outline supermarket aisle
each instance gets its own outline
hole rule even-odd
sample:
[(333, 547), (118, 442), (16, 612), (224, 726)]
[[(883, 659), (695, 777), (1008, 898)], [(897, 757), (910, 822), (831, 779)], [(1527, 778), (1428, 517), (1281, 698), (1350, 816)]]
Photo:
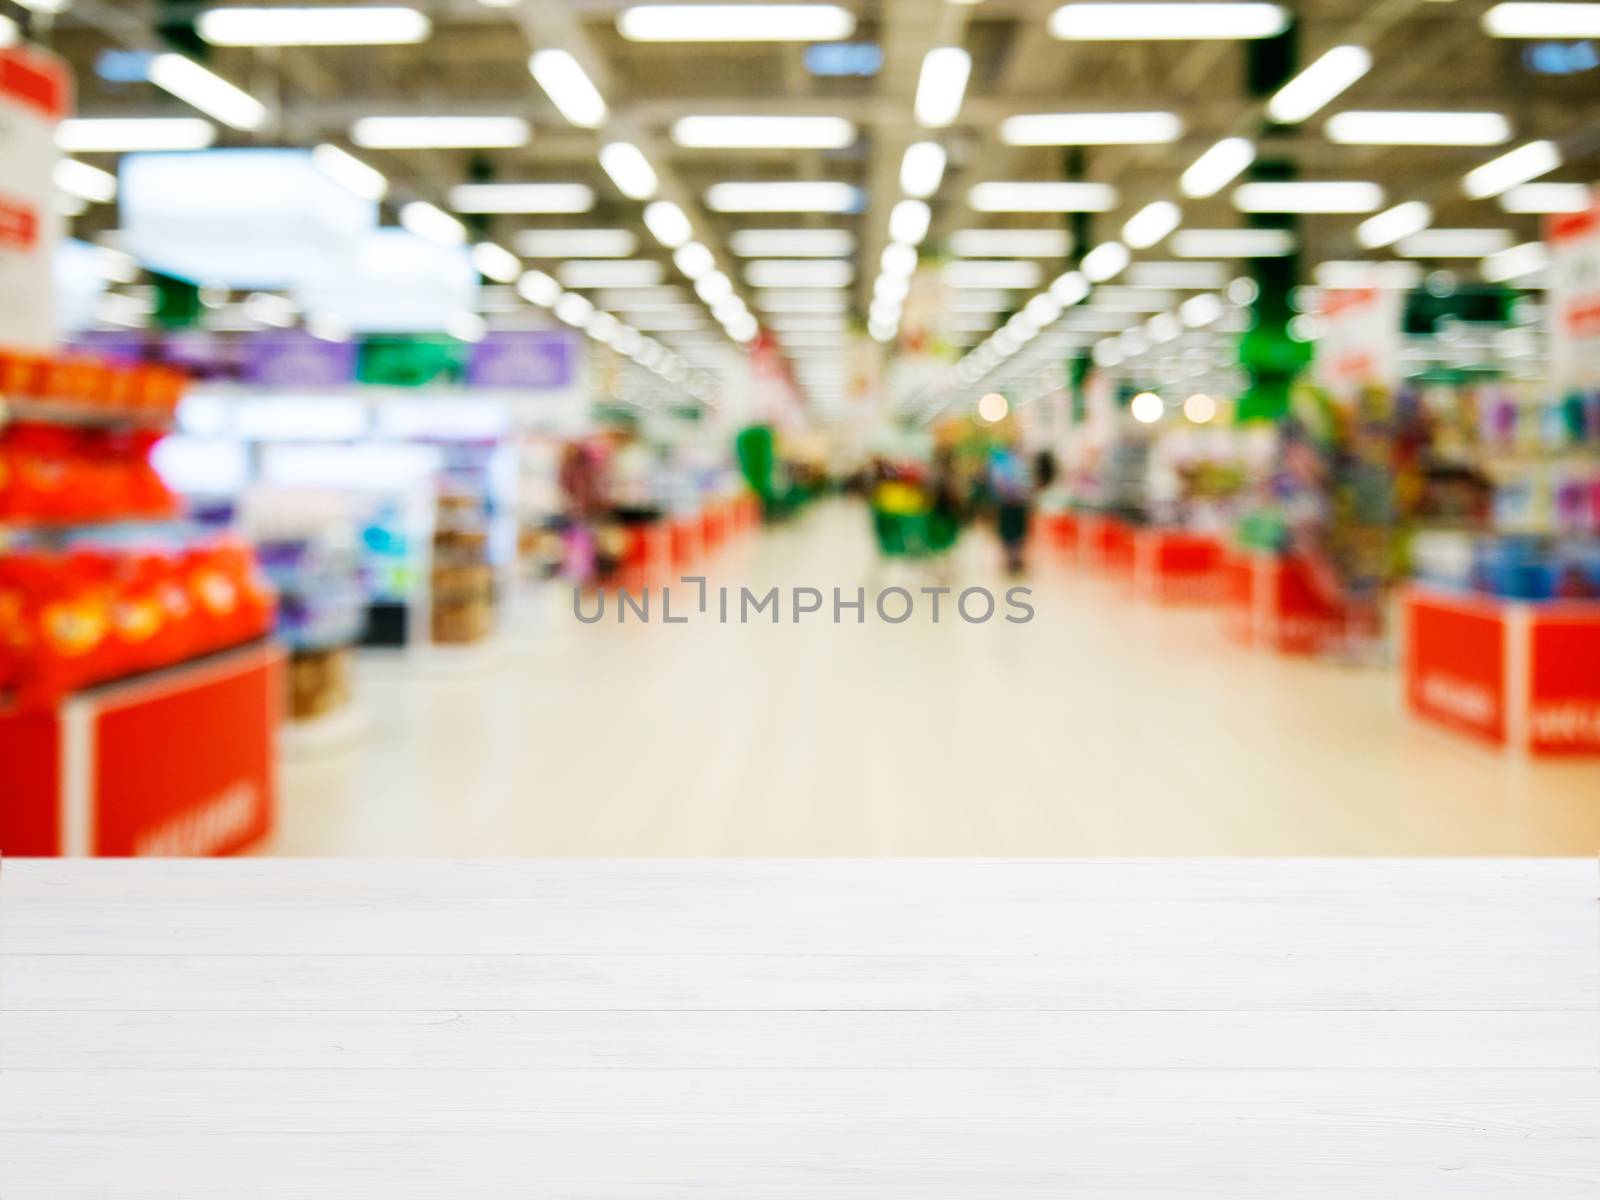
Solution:
[[(267, 851), (285, 854), (940, 856), (1391, 854), (1592, 854), (1600, 844), (1600, 767), (1518, 763), (1417, 726), (1400, 715), (1395, 677), (1246, 653), (1222, 638), (1215, 613), (1161, 611), (1127, 603), (1114, 585), (1045, 564), (1030, 579), (1037, 616), (1030, 624), (929, 622), (924, 611), (905, 624), (629, 624), (576, 622), (565, 590), (490, 650), (423, 664), (374, 661), (359, 681), (371, 732), (351, 748), (286, 763), (281, 829)], [(865, 511), (840, 502), (733, 550), (712, 564), (713, 586), (846, 588), (878, 582)], [(970, 538), (950, 584), (1004, 590), (992, 546)], [(883, 580), (916, 588), (930, 580), (904, 570)]]

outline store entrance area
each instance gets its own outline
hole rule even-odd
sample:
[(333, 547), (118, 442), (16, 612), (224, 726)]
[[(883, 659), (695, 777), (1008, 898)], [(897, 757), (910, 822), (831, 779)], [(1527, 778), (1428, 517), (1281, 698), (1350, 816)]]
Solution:
[[(1593, 763), (1524, 762), (1404, 717), (1393, 672), (1251, 652), (1226, 638), (1216, 611), (1132, 604), (1124, 583), (1084, 572), (1037, 543), (1025, 578), (1003, 576), (999, 547), (980, 529), (964, 538), (942, 577), (878, 558), (866, 507), (841, 499), (822, 503), (793, 523), (737, 543), (708, 563), (711, 613), (680, 625), (636, 620), (580, 623), (565, 583), (521, 599), (504, 634), (488, 645), (426, 657), (364, 657), (358, 681), (360, 730), (347, 740), (287, 749), (277, 832), (260, 849), (274, 854), (687, 856), (1470, 855), (1587, 853), (1600, 842), (1600, 802)], [(1031, 588), (1032, 621), (971, 623), (921, 605), (903, 625), (887, 625), (869, 608), (865, 622), (832, 624), (831, 590), (983, 586), (998, 596), (1017, 584)], [(831, 597), (823, 612), (792, 620), (714, 621), (717, 589), (817, 588)], [(683, 605), (692, 611), (698, 586), (681, 585)]]

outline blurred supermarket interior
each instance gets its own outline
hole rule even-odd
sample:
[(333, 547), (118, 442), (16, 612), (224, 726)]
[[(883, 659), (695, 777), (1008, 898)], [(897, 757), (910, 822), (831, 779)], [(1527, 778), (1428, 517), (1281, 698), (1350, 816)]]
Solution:
[(1588, 854), (1600, 844), (1600, 4), (1420, 0), (1215, 3), (905, 0), (713, 5), (592, 0), (455, 0), (237, 5), (189, 0), (0, 0), (0, 852), (17, 855), (735, 855)]

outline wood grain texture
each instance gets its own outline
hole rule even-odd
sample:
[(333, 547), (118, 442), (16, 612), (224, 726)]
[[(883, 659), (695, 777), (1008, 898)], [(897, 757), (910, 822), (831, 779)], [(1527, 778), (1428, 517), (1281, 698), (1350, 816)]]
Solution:
[(0, 867), (0, 1196), (7, 1200), (214, 1200), (217, 1196), (521, 1200), (1018, 1200), (1067, 1194), (1123, 1198), (1589, 1200), (1600, 1191), (1600, 914), (1593, 861), (1183, 861), (1069, 862), (8, 862)]

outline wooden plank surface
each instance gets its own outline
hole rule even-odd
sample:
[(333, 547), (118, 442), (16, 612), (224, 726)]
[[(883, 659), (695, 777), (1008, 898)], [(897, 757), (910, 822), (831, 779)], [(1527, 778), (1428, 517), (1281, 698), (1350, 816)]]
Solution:
[(549, 1200), (1106, 1197), (1531, 1197), (1552, 1200), (1600, 1195), (1600, 890), (1593, 861), (342, 862), (8, 862), (0, 867), (0, 1198), (18, 1200), (300, 1196)]

